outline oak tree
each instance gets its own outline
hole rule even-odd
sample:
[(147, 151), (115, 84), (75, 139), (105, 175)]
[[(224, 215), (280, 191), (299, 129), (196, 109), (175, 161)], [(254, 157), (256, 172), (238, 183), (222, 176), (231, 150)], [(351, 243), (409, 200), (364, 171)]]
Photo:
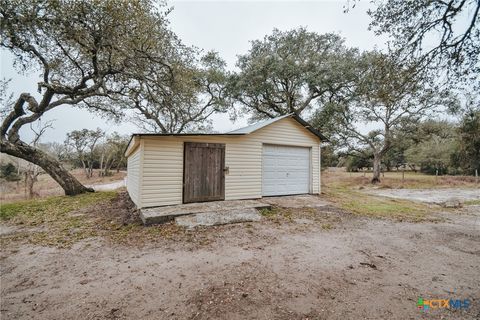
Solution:
[(237, 66), (240, 71), (232, 76), (229, 85), (229, 92), (232, 98), (243, 107), (242, 109), (252, 115), (252, 120), (275, 117), (281, 115), (292, 113), (301, 114), (311, 110), (315, 105), (325, 103), (342, 94), (351, 84), (353, 74), (351, 74), (353, 59), (358, 53), (356, 49), (350, 49), (345, 46), (344, 41), (340, 36), (332, 33), (322, 34), (310, 32), (303, 28), (283, 32), (276, 29), (262, 40), (252, 41), (251, 48), (247, 54), (239, 56)]
[(373, 1), (377, 6), (368, 12), (372, 19), (370, 26), (377, 34), (389, 35), (393, 45), (397, 50), (398, 54), (402, 54), (409, 59), (413, 58), (417, 60), (422, 67), (428, 68), (436, 73), (447, 70), (449, 80), (461, 81), (468, 86), (473, 83), (479, 90), (480, 86), (480, 0), (421, 0), (415, 1), (389, 0), (387, 1)]
[(352, 95), (343, 100), (328, 104), (314, 115), (312, 123), (318, 126), (329, 128), (339, 143), (351, 150), (359, 152), (369, 151), (373, 156), (373, 172), (372, 183), (380, 182), (381, 166), (383, 158), (394, 145), (396, 141), (400, 140), (408, 128), (425, 117), (456, 103), (456, 99), (446, 91), (442, 91), (432, 85), (430, 79), (416, 69), (417, 63), (407, 64), (398, 57), (375, 51), (364, 53), (357, 63), (355, 69), (358, 76), (352, 91)]
[(39, 166), (61, 185), (67, 195), (71, 195), (94, 190), (84, 186), (63, 167), (55, 158), (23, 141), (20, 136), (20, 131), (24, 126), (36, 121), (52, 109), (76, 106), (117, 117), (122, 116), (123, 110), (110, 100), (122, 95), (127, 84), (133, 79), (144, 73), (152, 64), (161, 65), (168, 69), (168, 64), (164, 62), (169, 50), (172, 34), (166, 27), (165, 14), (153, 0), (98, 0), (94, 1), (84, 0), (0, 0), (0, 46), (14, 54), (15, 64), (19, 71), (27, 73), (40, 72), (41, 78), (38, 83), (38, 92), (25, 92), (16, 97), (13, 104), (4, 105), (5, 112), (0, 126), (1, 152), (24, 159)]
[(73, 152), (81, 163), (84, 170), (85, 176), (87, 179), (93, 177), (93, 167), (95, 162), (97, 161), (96, 156), (96, 148), (101, 139), (105, 136), (105, 132), (98, 128), (95, 130), (89, 130), (87, 129), (77, 130), (67, 133), (67, 138), (65, 142), (66, 146), (72, 149)]
[(212, 114), (226, 112), (228, 104), (225, 86), (227, 80), (226, 63), (214, 52), (209, 52), (202, 56), (196, 48), (186, 47), (179, 42), (169, 58), (171, 62), (167, 72), (162, 72), (163, 66), (152, 65), (146, 73), (127, 84), (126, 92), (127, 96), (123, 103), (133, 109), (135, 113), (134, 120), (144, 131), (159, 133), (203, 132), (208, 130), (209, 119)]

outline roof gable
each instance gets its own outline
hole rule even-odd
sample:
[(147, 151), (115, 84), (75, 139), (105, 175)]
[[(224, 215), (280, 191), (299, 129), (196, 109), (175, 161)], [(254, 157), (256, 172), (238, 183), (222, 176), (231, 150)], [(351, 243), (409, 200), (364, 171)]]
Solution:
[(256, 123), (249, 126), (234, 130), (227, 133), (228, 134), (249, 134), (274, 123), (278, 121), (289, 117), (295, 120), (300, 124), (306, 129), (316, 136), (322, 140), (328, 141), (328, 139), (324, 136), (317, 130), (304, 120), (297, 115), (293, 113), (281, 116)]
[(233, 130), (227, 133), (229, 134), (249, 134), (260, 129), (280, 120), (290, 116), (290, 114), (286, 115), (285, 115), (258, 122), (251, 125), (234, 130)]

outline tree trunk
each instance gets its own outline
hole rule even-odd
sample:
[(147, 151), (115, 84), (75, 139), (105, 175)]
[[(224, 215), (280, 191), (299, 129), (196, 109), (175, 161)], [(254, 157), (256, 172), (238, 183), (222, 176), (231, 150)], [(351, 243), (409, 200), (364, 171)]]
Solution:
[(26, 188), (28, 191), (27, 196), (28, 194), (28, 199), (32, 199), (35, 195), (34, 190), (34, 185), (36, 178), (34, 178), (34, 173), (33, 173), (30, 171), (29, 171), (25, 173), (26, 179), (25, 177)]
[[(100, 177), (104, 176), (104, 170), (103, 166), (104, 162), (104, 153), (102, 153), (100, 162), (99, 167), (99, 171), (98, 176)], [(105, 170), (106, 172), (106, 167)]]
[(89, 176), (88, 171), (86, 164), (84, 160), (81, 160), (83, 167), (85, 175), (85, 176), (88, 180)]
[(88, 188), (84, 186), (72, 175), (55, 159), (44, 152), (28, 145), (21, 141), (14, 143), (2, 138), (0, 145), (0, 152), (23, 159), (39, 166), (53, 178), (63, 189), (66, 195), (75, 195), (87, 192), (94, 192), (93, 188)]
[(25, 178), (24, 189), (24, 195), (25, 199), (28, 199), (27, 190), (28, 183), (27, 185), (28, 175), (26, 171), (24, 174)]
[(90, 162), (91, 161), (87, 162), (87, 169), (88, 173), (87, 178), (92, 178), (93, 176), (93, 162), (94, 161)]
[(374, 154), (373, 167), (373, 177), (371, 182), (374, 184), (380, 182), (381, 166), (381, 158), (380, 154)]
[(110, 174), (111, 167), (113, 166), (113, 161), (111, 162), (105, 166), (104, 175), (105, 176), (109, 176)]

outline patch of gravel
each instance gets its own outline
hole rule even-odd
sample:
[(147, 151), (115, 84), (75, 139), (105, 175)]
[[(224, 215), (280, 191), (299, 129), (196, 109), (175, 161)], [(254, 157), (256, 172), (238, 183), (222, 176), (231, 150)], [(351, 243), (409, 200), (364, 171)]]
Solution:
[(368, 193), (374, 195), (407, 200), (421, 202), (436, 204), (442, 204), (449, 201), (457, 200), (462, 202), (472, 200), (476, 200), (480, 199), (480, 188), (470, 189), (449, 188), (447, 189), (385, 189), (369, 190)]
[(17, 232), (18, 228), (17, 227), (9, 226), (1, 224), (0, 225), (0, 236), (12, 234), (16, 232)]
[(260, 201), (269, 204), (273, 206), (285, 208), (319, 208), (331, 205), (331, 203), (327, 201), (322, 197), (317, 195), (296, 195), (294, 196), (265, 197), (259, 200)]
[(91, 187), (92, 188), (96, 191), (111, 191), (119, 189), (126, 186), (126, 179), (122, 180), (121, 180), (108, 183), (104, 184), (99, 184), (87, 185), (87, 187)]

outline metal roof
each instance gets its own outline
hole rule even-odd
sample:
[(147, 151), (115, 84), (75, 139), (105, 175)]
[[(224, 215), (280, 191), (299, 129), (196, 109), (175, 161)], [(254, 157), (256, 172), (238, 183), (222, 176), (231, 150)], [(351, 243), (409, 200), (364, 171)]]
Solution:
[(230, 134), (248, 134), (271, 124), (275, 122), (290, 116), (293, 114), (288, 114), (286, 115), (285, 115), (255, 123), (251, 125), (241, 128), (228, 132)]

